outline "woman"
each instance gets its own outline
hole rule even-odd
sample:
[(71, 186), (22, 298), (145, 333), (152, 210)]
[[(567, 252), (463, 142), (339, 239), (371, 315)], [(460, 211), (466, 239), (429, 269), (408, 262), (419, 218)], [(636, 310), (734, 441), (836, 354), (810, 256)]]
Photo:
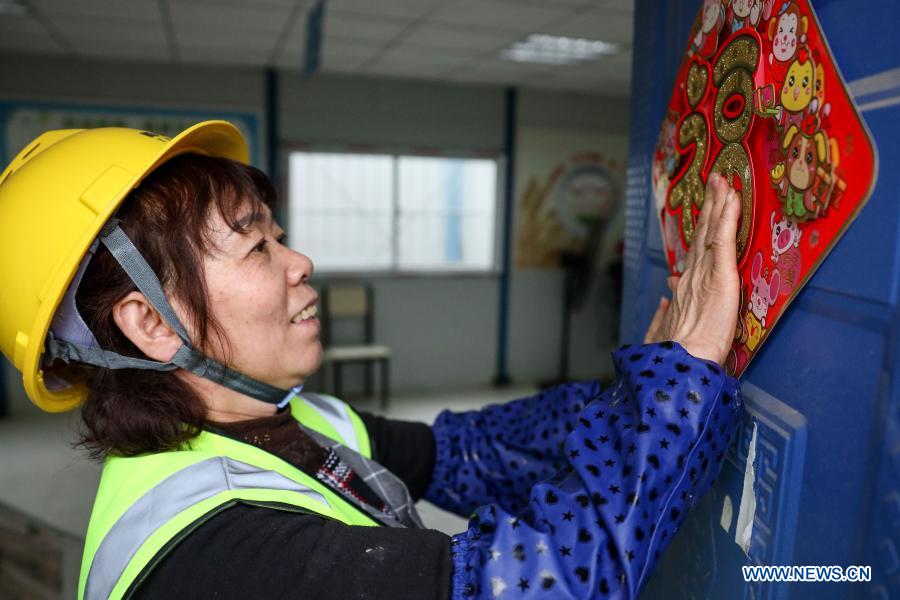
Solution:
[[(28, 396), (44, 410), (59, 411), (82, 405), (84, 447), (106, 461), (86, 539), (79, 598), (131, 597), (504, 598), (634, 598), (687, 513), (717, 475), (740, 408), (739, 385), (721, 369), (735, 326), (739, 288), (734, 245), (738, 201), (723, 179), (711, 176), (685, 274), (674, 284), (672, 305), (663, 300), (642, 347), (625, 347), (614, 354), (618, 380), (604, 392), (595, 381), (563, 385), (536, 396), (467, 413), (442, 412), (432, 427), (359, 414), (335, 398), (301, 393), (303, 381), (319, 367), (321, 350), (310, 259), (289, 249), (271, 211), (275, 193), (263, 174), (250, 166), (240, 133), (227, 123), (207, 121), (172, 139), (124, 128), (47, 132), (23, 150), (0, 177), (0, 348), (21, 372)], [(471, 519), (467, 531), (451, 537), (422, 528), (412, 502), (421, 497)]]

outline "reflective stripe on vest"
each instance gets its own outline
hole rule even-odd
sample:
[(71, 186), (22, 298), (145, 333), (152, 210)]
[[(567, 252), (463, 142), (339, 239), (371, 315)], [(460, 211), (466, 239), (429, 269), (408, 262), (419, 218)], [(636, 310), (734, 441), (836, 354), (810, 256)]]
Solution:
[[(272, 507), (306, 511), (351, 525), (378, 526), (376, 521), (312, 477), (274, 455), (251, 445), (205, 431), (184, 450), (124, 458), (111, 458), (105, 465), (87, 534), (79, 587), (79, 599), (122, 598), (171, 541), (218, 509), (235, 501), (244, 501)], [(292, 415), (306, 427), (354, 449), (364, 456), (371, 456), (370, 439), (361, 418), (336, 398), (309, 394), (292, 400)]]
[(155, 486), (130, 507), (116, 522), (104, 538), (94, 555), (85, 590), (84, 597), (90, 600), (108, 598), (123, 572), (133, 556), (150, 535), (188, 507), (222, 492), (237, 489), (271, 489), (296, 492), (307, 496), (327, 507), (329, 503), (321, 494), (273, 471), (268, 471), (225, 457), (215, 457), (192, 465), (177, 472)]
[(330, 396), (314, 394), (305, 394), (296, 398), (296, 401), (303, 402), (323, 418), (335, 431), (342, 439), (336, 440), (360, 454), (362, 445), (358, 437), (346, 404), (335, 398)]

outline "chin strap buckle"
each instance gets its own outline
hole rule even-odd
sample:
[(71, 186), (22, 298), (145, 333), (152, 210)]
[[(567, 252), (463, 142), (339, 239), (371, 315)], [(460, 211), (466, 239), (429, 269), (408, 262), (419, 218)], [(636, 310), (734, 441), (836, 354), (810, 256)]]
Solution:
[(277, 408), (280, 410), (284, 409), (294, 397), (300, 393), (305, 385), (301, 384), (290, 389), (283, 399), (277, 404)]

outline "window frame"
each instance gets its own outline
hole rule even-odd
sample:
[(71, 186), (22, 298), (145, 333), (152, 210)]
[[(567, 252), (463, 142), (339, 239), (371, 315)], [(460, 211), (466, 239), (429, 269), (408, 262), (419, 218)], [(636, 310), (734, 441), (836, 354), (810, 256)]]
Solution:
[[(292, 233), (290, 219), (290, 159), (293, 152), (333, 154), (388, 155), (392, 158), (394, 188), (392, 193), (393, 213), (391, 228), (392, 267), (385, 269), (363, 269), (359, 268), (335, 270), (316, 267), (315, 272), (318, 276), (332, 280), (369, 278), (374, 279), (452, 278), (467, 279), (498, 278), (502, 273), (503, 213), (504, 202), (502, 196), (505, 187), (506, 157), (502, 152), (490, 150), (480, 151), (424, 147), (382, 146), (366, 144), (336, 144), (294, 142), (281, 144), (279, 165), (283, 174), (279, 187), (279, 221), (290, 237)], [(466, 268), (450, 267), (446, 268), (408, 269), (398, 268), (398, 228), (399, 194), (396, 182), (399, 169), (399, 158), (404, 156), (431, 158), (462, 159), (486, 159), (495, 161), (497, 172), (494, 197), (494, 221), (492, 262), (488, 268)], [(315, 266), (316, 256), (308, 255)], [(299, 251), (303, 252), (301, 242)]]

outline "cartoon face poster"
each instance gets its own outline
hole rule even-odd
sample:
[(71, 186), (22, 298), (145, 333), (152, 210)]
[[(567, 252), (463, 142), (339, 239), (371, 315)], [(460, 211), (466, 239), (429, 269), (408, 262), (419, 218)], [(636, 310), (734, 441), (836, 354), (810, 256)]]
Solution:
[(652, 175), (655, 202), (660, 219), (668, 263), (673, 274), (681, 273), (703, 200), (705, 183), (712, 171), (726, 175), (740, 195), (742, 208), (737, 238), (738, 266), (742, 281), (742, 302), (734, 341), (727, 365), (732, 374), (740, 375), (790, 303), (867, 201), (875, 180), (877, 158), (871, 137), (849, 94), (808, 0), (704, 0), (693, 27), (655, 150)]

